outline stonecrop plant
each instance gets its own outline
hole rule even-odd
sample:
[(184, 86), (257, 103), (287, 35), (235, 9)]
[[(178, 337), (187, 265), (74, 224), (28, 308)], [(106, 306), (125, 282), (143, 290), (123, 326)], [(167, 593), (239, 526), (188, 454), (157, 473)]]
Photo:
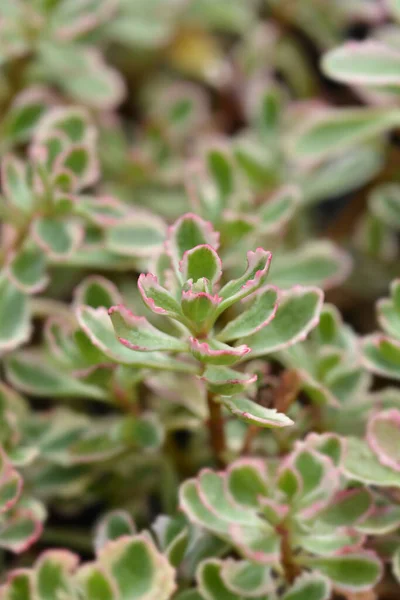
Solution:
[(400, 125), (400, 1), (390, 0), (2, 0), (0, 14), (0, 600), (398, 600), (400, 596), (400, 190), (398, 129)]

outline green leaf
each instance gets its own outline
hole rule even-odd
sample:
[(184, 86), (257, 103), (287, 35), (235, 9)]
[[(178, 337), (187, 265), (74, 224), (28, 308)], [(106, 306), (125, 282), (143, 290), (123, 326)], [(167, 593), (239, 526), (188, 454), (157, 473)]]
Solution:
[(10, 519), (7, 519), (5, 523), (0, 526), (0, 548), (16, 553), (21, 553), (27, 550), (31, 545), (35, 543), (42, 533), (42, 524), (31, 511), (20, 509), (13, 514)]
[(325, 523), (334, 527), (351, 527), (365, 518), (372, 507), (372, 499), (371, 495), (367, 489), (359, 488), (340, 492), (335, 496), (327, 507), (317, 514), (317, 519), (321, 520)]
[(112, 282), (101, 276), (91, 275), (82, 280), (80, 284), (75, 288), (74, 295), (74, 302), (75, 306), (86, 305), (96, 309), (100, 307), (110, 308), (113, 305), (121, 303), (122, 299), (118, 290)]
[(109, 543), (100, 551), (98, 561), (105, 571), (112, 576), (115, 580), (120, 600), (139, 600), (146, 597), (150, 600), (169, 600), (175, 590), (175, 572), (163, 555), (158, 552), (150, 536), (146, 532), (142, 534), (130, 537), (124, 537)]
[(54, 259), (64, 259), (73, 253), (81, 241), (82, 236), (82, 232), (79, 227), (57, 219), (49, 217), (40, 217), (34, 221), (32, 232), (33, 238), (41, 249), (50, 257)]
[(185, 252), (180, 264), (180, 268), (184, 282), (190, 279), (194, 282), (202, 278), (206, 278), (211, 285), (215, 284), (220, 280), (222, 273), (222, 263), (216, 251), (210, 245), (199, 245)]
[(72, 592), (70, 574), (76, 567), (79, 560), (78, 556), (66, 550), (51, 550), (42, 555), (36, 564), (36, 587), (38, 595), (42, 600), (55, 600), (63, 595), (70, 596)]
[(288, 417), (285, 414), (277, 412), (276, 409), (268, 409), (244, 397), (238, 396), (234, 396), (231, 398), (222, 398), (223, 405), (237, 417), (246, 422), (259, 427), (275, 427), (279, 428), (293, 425), (293, 421)]
[(30, 572), (20, 570), (12, 572), (9, 575), (7, 586), (3, 586), (2, 593), (2, 600), (33, 600), (34, 597), (33, 592), (33, 578)]
[(158, 279), (153, 274), (149, 273), (147, 274), (140, 274), (138, 281), (138, 288), (144, 302), (151, 310), (157, 314), (167, 314), (173, 318), (178, 319), (182, 317), (181, 307), (175, 298), (162, 286), (158, 283)]
[(25, 165), (19, 160), (13, 156), (8, 155), (1, 161), (1, 176), (3, 192), (11, 206), (26, 214), (30, 214), (34, 208), (35, 199), (31, 189), (28, 184)]
[(76, 577), (80, 588), (83, 591), (85, 600), (115, 600), (117, 593), (115, 583), (99, 566), (88, 564), (81, 568), (78, 572)]
[(150, 214), (139, 213), (127, 217), (121, 222), (115, 223), (105, 230), (105, 245), (108, 250), (121, 256), (132, 257), (150, 257), (156, 255), (161, 249), (165, 239), (166, 229), (164, 222), (159, 218)]
[(294, 136), (292, 140), (291, 150), (298, 159), (319, 160), (337, 155), (350, 148), (374, 138), (400, 125), (400, 114), (398, 110), (378, 109), (373, 108), (369, 109), (363, 108), (357, 109), (345, 108), (327, 111), (312, 117), (303, 124), (301, 128)]
[(378, 458), (372, 451), (364, 441), (354, 438), (348, 438), (346, 441), (346, 448), (343, 467), (346, 476), (356, 481), (363, 483), (380, 487), (400, 487), (400, 473), (397, 472), (379, 462)]
[(202, 378), (207, 384), (208, 389), (214, 393), (226, 396), (230, 396), (242, 392), (257, 380), (257, 376), (236, 371), (227, 367), (207, 366), (203, 374)]
[(260, 222), (259, 226), (262, 232), (269, 235), (278, 233), (288, 224), (293, 217), (299, 205), (300, 199), (300, 189), (294, 186), (286, 186), (280, 190), (271, 198), (267, 200), (264, 204), (260, 206), (259, 215)]
[(354, 85), (379, 86), (400, 86), (400, 52), (378, 41), (371, 40), (352, 41), (330, 51), (323, 57), (322, 66), (324, 73), (337, 81)]
[(25, 247), (20, 250), (13, 258), (8, 267), (8, 275), (17, 288), (27, 294), (32, 294), (40, 292), (46, 287), (48, 280), (46, 273), (46, 263), (44, 254), (40, 249), (32, 247)]
[(133, 350), (142, 351), (156, 351), (160, 350), (178, 352), (186, 351), (188, 347), (186, 342), (166, 334), (157, 329), (148, 322), (146, 318), (133, 315), (129, 310), (122, 306), (114, 306), (108, 311), (116, 334), (120, 342), (125, 346)]
[(229, 321), (225, 327), (218, 334), (218, 340), (226, 342), (250, 335), (260, 330), (269, 324), (274, 317), (279, 303), (279, 298), (278, 291), (275, 287), (267, 286), (258, 291), (247, 299), (244, 306), (250, 306), (242, 312), (239, 316), (234, 319)]
[(188, 213), (179, 218), (172, 226), (169, 230), (166, 245), (167, 251), (172, 261), (176, 273), (181, 279), (180, 262), (187, 251), (201, 245), (209, 245), (216, 251), (219, 245), (219, 234), (214, 231), (211, 223), (204, 220), (196, 215)]
[(97, 553), (110, 541), (116, 540), (123, 536), (135, 534), (135, 526), (129, 513), (122, 510), (114, 510), (105, 514), (97, 524), (95, 534), (95, 548)]
[(208, 152), (206, 157), (208, 169), (215, 183), (218, 190), (220, 207), (223, 208), (225, 205), (227, 200), (234, 190), (234, 178), (232, 165), (224, 152), (219, 149), (213, 149)]
[(313, 572), (311, 573), (305, 573), (296, 579), (294, 584), (284, 596), (282, 600), (328, 600), (331, 596), (331, 586), (329, 580), (317, 572)]
[(398, 582), (400, 583), (400, 547), (399, 547), (394, 554), (392, 558), (392, 570), (393, 574)]
[(4, 140), (11, 145), (27, 141), (38, 122), (40, 118), (44, 113), (49, 102), (49, 98), (45, 92), (41, 90), (32, 88), (28, 88), (15, 99), (4, 119), (2, 125), (2, 135)]
[(8, 280), (4, 277), (0, 277), (0, 353), (12, 350), (19, 346), (28, 340), (31, 334), (30, 313), (27, 297)]
[(328, 577), (337, 588), (344, 591), (352, 591), (356, 592), (370, 590), (379, 580), (382, 573), (382, 566), (377, 556), (372, 552), (365, 551), (347, 555), (327, 557), (310, 560), (310, 564)]
[(369, 197), (369, 207), (372, 213), (380, 220), (391, 228), (398, 230), (400, 227), (400, 185), (393, 183), (385, 183), (374, 188)]
[(267, 566), (245, 561), (236, 561), (228, 559), (223, 561), (220, 573), (222, 580), (229, 591), (239, 594), (241, 599), (243, 597), (260, 598), (264, 598), (267, 593), (272, 591), (275, 587), (275, 583), (271, 575), (271, 569)]
[(363, 363), (366, 368), (374, 373), (393, 379), (400, 380), (400, 343), (381, 334), (373, 334), (362, 339), (361, 344)]
[(199, 340), (192, 337), (189, 340), (189, 347), (191, 352), (196, 359), (205, 364), (220, 366), (232, 366), (250, 352), (250, 348), (245, 345), (234, 347), (215, 341), (208, 342)]
[(253, 334), (240, 340), (240, 343), (244, 343), (252, 349), (251, 358), (275, 352), (305, 339), (310, 331), (318, 324), (319, 316), (322, 307), (323, 297), (322, 291), (316, 288), (298, 286), (283, 293), (275, 316), (268, 326)]
[(351, 262), (348, 254), (330, 242), (325, 240), (311, 242), (298, 249), (294, 252), (286, 252), (281, 256), (276, 256), (271, 267), (270, 277), (272, 282), (276, 285), (286, 289), (294, 285), (317, 286), (328, 289), (342, 283), (347, 277), (351, 270)]
[(242, 597), (230, 591), (225, 584), (221, 576), (222, 562), (216, 559), (210, 559), (200, 564), (196, 576), (201, 594), (205, 600), (241, 600)]
[(25, 351), (20, 353), (9, 356), (6, 360), (5, 365), (7, 376), (10, 381), (16, 388), (35, 396), (44, 397), (85, 397), (100, 400), (105, 400), (105, 392), (97, 386), (86, 383), (64, 372), (60, 369), (53, 365), (40, 354)]
[(0, 447), (0, 514), (10, 510), (18, 500), (21, 493), (23, 483), (20, 475), (12, 466), (2, 449)]
[(93, 345), (101, 351), (105, 356), (118, 363), (140, 367), (148, 367), (158, 369), (174, 370), (192, 372), (196, 373), (198, 369), (194, 366), (173, 359), (172, 357), (162, 353), (151, 353), (131, 350), (120, 343), (117, 338), (110, 319), (106, 310), (101, 307), (96, 309), (86, 306), (78, 307), (77, 314), (78, 323)]
[(371, 415), (368, 423), (367, 434), (367, 441), (370, 447), (378, 458), (381, 464), (394, 470), (400, 473), (400, 411), (395, 408), (379, 412)]

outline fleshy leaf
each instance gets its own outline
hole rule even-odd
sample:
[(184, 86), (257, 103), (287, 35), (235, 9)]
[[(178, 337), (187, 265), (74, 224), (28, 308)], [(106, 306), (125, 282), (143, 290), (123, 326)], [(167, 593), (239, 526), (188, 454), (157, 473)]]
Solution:
[(48, 280), (45, 272), (46, 264), (45, 257), (43, 253), (40, 249), (32, 247), (30, 248), (26, 247), (21, 250), (15, 255), (8, 266), (8, 275), (17, 288), (27, 294), (31, 294), (40, 292), (46, 287)]
[(116, 540), (123, 536), (135, 534), (135, 526), (130, 516), (127, 512), (120, 510), (114, 510), (103, 516), (98, 524), (97, 523), (95, 534), (95, 548), (97, 553), (110, 541)]
[(396, 279), (391, 284), (391, 298), (380, 299), (377, 304), (378, 319), (381, 326), (387, 334), (399, 339), (400, 339), (400, 280)]
[(121, 256), (136, 257), (149, 257), (153, 256), (159, 252), (165, 239), (166, 229), (164, 222), (157, 216), (141, 212), (127, 217), (122, 222), (114, 223), (112, 227), (107, 228), (105, 235), (105, 243), (108, 250)]
[(196, 576), (201, 594), (205, 600), (241, 600), (241, 596), (229, 590), (224, 581), (221, 574), (223, 563), (216, 559), (209, 559), (206, 561), (202, 562), (197, 572)]
[(157, 277), (150, 273), (146, 274), (140, 274), (138, 281), (138, 288), (145, 304), (154, 312), (158, 314), (166, 314), (174, 318), (179, 318), (182, 313), (180, 305), (177, 301), (164, 287), (159, 284)]
[(374, 334), (364, 338), (361, 345), (363, 362), (366, 368), (374, 373), (397, 380), (400, 379), (400, 343), (381, 334)]
[(109, 308), (113, 305), (120, 303), (122, 299), (116, 286), (109, 280), (101, 276), (92, 275), (85, 278), (76, 288), (74, 292), (74, 302), (75, 306), (86, 305), (96, 308), (102, 307)]
[(189, 213), (180, 218), (169, 228), (166, 244), (166, 249), (172, 260), (175, 271), (180, 278), (182, 276), (179, 268), (180, 262), (187, 251), (200, 245), (208, 245), (217, 251), (219, 244), (219, 234), (213, 230), (211, 223), (205, 221), (196, 215)]
[(231, 319), (218, 335), (218, 339), (225, 342), (248, 336), (260, 330), (271, 322), (275, 315), (278, 307), (279, 299), (279, 294), (277, 288), (271, 286), (267, 286), (257, 291), (254, 295), (247, 299), (245, 306), (249, 305), (249, 308), (245, 309), (239, 316), (232, 320)]
[(27, 510), (19, 509), (10, 518), (6, 520), (5, 524), (0, 525), (0, 547), (15, 553), (21, 553), (27, 550), (31, 545), (35, 543), (42, 533), (42, 524), (32, 512)]
[(230, 493), (236, 503), (252, 507), (258, 509), (260, 497), (266, 497), (268, 493), (266, 465), (262, 459), (249, 459), (245, 458), (236, 461), (228, 467), (227, 476), (227, 485)]
[(181, 303), (183, 314), (201, 329), (202, 324), (207, 321), (211, 321), (215, 316), (218, 307), (222, 299), (217, 294), (213, 295), (206, 292), (197, 292), (193, 290), (193, 285), (191, 288), (182, 292), (182, 299)]
[(69, 256), (76, 249), (80, 242), (82, 237), (82, 232), (79, 226), (70, 224), (60, 220), (48, 217), (42, 217), (34, 221), (32, 232), (33, 237), (39, 246), (53, 259), (63, 259)]
[(257, 380), (257, 376), (239, 372), (225, 367), (207, 366), (202, 377), (207, 384), (208, 389), (214, 393), (226, 396), (230, 396), (242, 392)]
[(252, 350), (245, 345), (233, 347), (217, 342), (213, 341), (209, 343), (205, 341), (204, 342), (194, 338), (189, 338), (189, 344), (190, 350), (196, 359), (206, 364), (228, 366), (233, 365)]
[(95, 564), (87, 564), (78, 571), (76, 578), (79, 583), (79, 589), (83, 592), (85, 600), (114, 600), (119, 596), (113, 579), (107, 575), (105, 571)]
[(372, 506), (372, 499), (371, 495), (367, 489), (359, 488), (351, 490), (341, 491), (334, 497), (328, 507), (327, 507), (317, 514), (317, 519), (321, 520), (325, 523), (334, 527), (350, 527), (363, 520), (368, 514)]
[(239, 341), (246, 344), (252, 349), (251, 358), (275, 352), (305, 339), (309, 333), (318, 323), (323, 300), (323, 292), (316, 288), (299, 286), (283, 293), (275, 316), (268, 326), (249, 336)]
[(180, 263), (180, 268), (182, 275), (184, 281), (191, 280), (195, 282), (199, 279), (204, 278), (208, 280), (212, 285), (218, 282), (222, 274), (222, 263), (216, 251), (210, 245), (199, 245), (185, 252)]
[(267, 566), (245, 561), (235, 561), (231, 559), (227, 559), (222, 563), (222, 567), (220, 572), (222, 580), (228, 589), (232, 592), (239, 594), (247, 598), (259, 598), (263, 596), (274, 589), (275, 584), (271, 576), (271, 571)]
[(288, 592), (285, 593), (282, 600), (328, 600), (331, 596), (331, 586), (329, 580), (318, 572), (311, 573), (305, 573), (298, 577), (293, 585)]
[(381, 464), (394, 470), (400, 473), (400, 411), (396, 409), (390, 409), (390, 410), (379, 412), (371, 416), (368, 424), (367, 435), (367, 442), (372, 450), (378, 458)]
[(125, 346), (133, 350), (144, 351), (158, 351), (158, 350), (179, 352), (187, 350), (187, 343), (164, 333), (154, 327), (143, 317), (139, 317), (132, 314), (129, 310), (122, 306), (115, 306), (110, 308), (109, 313), (112, 323), (119, 341)]
[(14, 349), (28, 340), (31, 334), (30, 315), (28, 299), (18, 288), (5, 277), (0, 277), (0, 353)]
[(3, 451), (0, 447), (0, 514), (10, 510), (16, 503), (21, 493), (23, 482), (22, 484), (22, 479), (18, 472), (14, 469)]
[[(115, 580), (119, 593), (120, 600), (169, 600), (175, 590), (175, 572), (163, 555), (158, 552), (149, 534), (141, 534), (132, 537), (125, 536), (109, 543), (100, 551), (98, 560), (106, 572), (110, 574)], [(133, 564), (137, 568), (132, 568)]]
[(277, 428), (293, 425), (293, 421), (283, 413), (280, 413), (273, 409), (266, 408), (244, 397), (238, 396), (234, 396), (231, 398), (224, 398), (222, 401), (225, 407), (236, 416), (242, 420), (251, 424), (261, 427), (279, 427)]
[(42, 554), (36, 565), (36, 589), (40, 598), (54, 598), (71, 595), (72, 591), (71, 580), (71, 574), (75, 569), (79, 560), (78, 556), (66, 550), (51, 550)]
[(104, 393), (99, 387), (83, 382), (53, 365), (41, 355), (30, 352), (22, 352), (8, 357), (5, 363), (7, 376), (10, 381), (16, 388), (26, 392), (35, 396), (44, 397), (86, 397), (100, 400), (104, 400)]
[(322, 66), (324, 73), (339, 82), (355, 85), (380, 86), (396, 86), (400, 85), (400, 53), (380, 42), (373, 40), (367, 40), (365, 41), (352, 41), (332, 50), (325, 55), (322, 62)]
[(23, 163), (15, 157), (8, 155), (1, 161), (1, 177), (3, 192), (11, 206), (13, 206), (24, 213), (29, 214), (34, 207), (34, 196), (30, 187), (27, 181), (26, 169)]
[(311, 160), (319, 160), (336, 155), (393, 128), (398, 126), (400, 122), (400, 113), (396, 110), (380, 109), (362, 109), (344, 108), (318, 114), (305, 122), (292, 140), (292, 151), (298, 159)]
[(345, 591), (363, 591), (371, 589), (380, 579), (382, 572), (382, 566), (377, 556), (372, 552), (366, 551), (352, 554), (351, 553), (340, 556), (325, 557), (311, 560), (310, 563), (322, 573), (327, 576), (338, 589)]
[(346, 441), (343, 469), (347, 477), (359, 482), (380, 487), (393, 487), (400, 488), (400, 473), (380, 463), (378, 458), (372, 451), (364, 441), (354, 438), (348, 438)]
[(277, 193), (261, 206), (259, 214), (260, 222), (259, 226), (263, 233), (268, 235), (275, 234), (281, 231), (288, 223), (292, 219), (299, 204), (300, 196), (300, 189), (294, 186), (286, 186), (277, 192)]
[(223, 299), (218, 310), (218, 314), (236, 302), (248, 296), (260, 288), (264, 284), (267, 277), (272, 257), (271, 253), (260, 248), (255, 251), (249, 251), (247, 254), (247, 267), (244, 273), (240, 278), (228, 282), (219, 292), (219, 296)]

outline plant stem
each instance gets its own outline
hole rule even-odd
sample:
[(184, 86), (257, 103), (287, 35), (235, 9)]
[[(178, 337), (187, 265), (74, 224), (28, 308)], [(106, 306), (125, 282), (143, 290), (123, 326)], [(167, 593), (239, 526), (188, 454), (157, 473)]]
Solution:
[(296, 563), (293, 556), (290, 535), (287, 525), (283, 523), (283, 524), (277, 527), (277, 531), (281, 536), (281, 562), (283, 567), (285, 578), (288, 583), (292, 583), (300, 573), (300, 568)]
[(222, 415), (221, 404), (215, 400), (215, 396), (212, 392), (208, 392), (207, 398), (209, 411), (208, 429), (209, 428), (211, 446), (217, 463), (222, 466), (224, 465), (224, 456), (226, 449), (226, 444), (223, 419)]

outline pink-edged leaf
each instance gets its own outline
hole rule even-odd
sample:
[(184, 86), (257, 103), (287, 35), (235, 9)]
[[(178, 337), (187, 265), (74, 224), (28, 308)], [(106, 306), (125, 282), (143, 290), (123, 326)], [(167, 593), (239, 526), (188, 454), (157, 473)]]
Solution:
[(305, 572), (296, 578), (295, 582), (285, 594), (282, 600), (329, 600), (331, 597), (331, 585), (328, 579), (318, 572)]
[(235, 524), (230, 525), (229, 532), (234, 544), (246, 558), (257, 563), (268, 565), (277, 564), (280, 558), (280, 545), (281, 541), (278, 533), (266, 524), (264, 529), (258, 527)]
[(175, 576), (175, 571), (166, 558), (156, 547), (149, 533), (145, 532), (138, 535), (128, 536), (123, 536), (116, 540), (110, 542), (99, 551), (97, 563), (114, 579), (121, 599), (147, 598), (161, 600), (169, 600), (173, 595), (176, 589)]
[(74, 210), (92, 224), (98, 227), (103, 228), (111, 227), (121, 222), (129, 216), (129, 212), (127, 206), (116, 198), (110, 196), (92, 197), (88, 197), (84, 196), (79, 199), (79, 203)]
[(16, 553), (22, 553), (35, 543), (42, 533), (43, 528), (42, 524), (32, 512), (27, 510), (19, 509), (14, 513), (12, 517), (5, 522), (5, 524), (0, 525), (0, 547)]
[[(221, 560), (213, 558), (208, 558), (200, 563), (196, 572), (196, 578), (198, 586), (198, 593), (196, 592), (193, 598), (196, 600), (199, 598), (206, 600), (219, 600), (223, 598), (225, 600), (240, 600), (242, 597), (231, 591), (222, 576), (222, 569), (224, 564)], [(189, 600), (191, 600), (192, 596), (188, 596)]]
[(31, 570), (19, 568), (12, 571), (8, 574), (6, 583), (0, 587), (0, 596), (1, 600), (31, 600), (34, 596), (34, 587), (33, 574)]
[(48, 550), (41, 554), (35, 565), (35, 580), (37, 593), (40, 598), (44, 597), (55, 598), (61, 597), (64, 595), (71, 596), (73, 592), (72, 583), (72, 576), (79, 562), (79, 557), (75, 554), (67, 550)]
[(189, 344), (190, 350), (195, 358), (201, 362), (206, 364), (230, 366), (237, 362), (252, 350), (245, 345), (233, 347), (214, 341), (212, 342), (201, 341), (192, 337), (189, 340)]
[(269, 593), (273, 592), (275, 588), (275, 583), (273, 579), (272, 571), (264, 565), (256, 564), (249, 561), (241, 560), (239, 561), (227, 558), (222, 562), (221, 575), (223, 581), (228, 589), (241, 597), (252, 598), (267, 598)]
[(338, 81), (354, 85), (381, 86), (400, 86), (400, 52), (378, 41), (371, 40), (351, 41), (328, 52), (323, 58), (322, 65), (325, 74)]
[(0, 354), (12, 350), (21, 345), (29, 339), (31, 332), (30, 313), (27, 296), (13, 284), (10, 280), (4, 276), (0, 278)]
[(180, 486), (179, 493), (179, 504), (181, 509), (189, 520), (191, 522), (217, 534), (228, 535), (229, 522), (221, 517), (215, 510), (212, 510), (204, 504), (199, 492), (199, 487), (197, 481), (193, 479), (188, 479)]
[(154, 313), (166, 315), (179, 319), (182, 315), (182, 311), (180, 306), (176, 299), (162, 286), (160, 285), (156, 276), (150, 273), (146, 274), (140, 274), (138, 281), (138, 288), (144, 302)]
[(219, 292), (219, 296), (223, 299), (217, 312), (220, 313), (231, 305), (254, 292), (264, 284), (267, 276), (272, 257), (271, 253), (260, 248), (255, 251), (249, 251), (247, 254), (247, 267), (244, 273), (241, 277), (226, 284)]
[(242, 458), (230, 464), (227, 470), (226, 478), (227, 488), (235, 503), (241, 505), (258, 509), (260, 504), (260, 500), (268, 495), (268, 479), (267, 466), (265, 460), (254, 458)]
[(105, 514), (96, 525), (95, 536), (95, 548), (97, 553), (110, 541), (115, 540), (124, 535), (131, 535), (135, 533), (136, 529), (133, 521), (129, 513), (123, 510), (114, 510)]
[(33, 247), (25, 247), (13, 256), (7, 266), (6, 273), (12, 283), (25, 294), (34, 294), (43, 290), (46, 286), (48, 282), (48, 277), (45, 272), (46, 266), (46, 262), (44, 254), (40, 249)]
[(2, 121), (2, 134), (3, 142), (10, 145), (26, 142), (40, 119), (54, 99), (47, 89), (39, 86), (26, 88), (20, 93), (15, 96), (7, 112)]
[(253, 334), (260, 330), (271, 322), (275, 315), (278, 307), (279, 299), (279, 292), (277, 288), (273, 286), (265, 286), (245, 300), (244, 306), (244, 310), (239, 316), (232, 320), (231, 319), (218, 335), (217, 339), (224, 342), (233, 340)]
[(113, 15), (117, 6), (117, 0), (82, 0), (77, 3), (76, 0), (64, 0), (61, 4), (57, 4), (52, 11), (52, 17), (50, 23), (54, 37), (63, 41), (69, 41), (88, 33), (103, 23), (106, 23)]
[(77, 572), (75, 577), (80, 589), (88, 600), (113, 600), (119, 597), (118, 590), (114, 579), (106, 573), (105, 569), (94, 563), (88, 563), (81, 567)]
[(240, 340), (252, 349), (251, 357), (260, 356), (281, 350), (305, 339), (311, 330), (317, 326), (323, 302), (323, 292), (317, 288), (297, 286), (287, 291), (283, 292), (275, 316), (268, 325), (255, 333)]
[(194, 323), (201, 329), (202, 324), (207, 321), (211, 323), (214, 319), (221, 299), (217, 294), (213, 295), (206, 292), (199, 291), (199, 292), (194, 291), (193, 286), (188, 290), (184, 290), (182, 293), (181, 307), (184, 315)]
[(363, 365), (371, 372), (387, 377), (398, 380), (400, 379), (400, 342), (378, 333), (363, 338), (361, 342), (362, 358)]
[(251, 386), (257, 379), (257, 375), (253, 373), (253, 375), (236, 371), (225, 367), (208, 366), (205, 370), (202, 379), (206, 382), (208, 389), (214, 393), (226, 396), (230, 396), (242, 392)]
[(3, 513), (11, 509), (19, 499), (22, 489), (23, 482), (21, 477), (17, 471), (13, 467), (6, 455), (4, 451), (0, 448), (0, 513)]
[(293, 421), (286, 414), (277, 412), (275, 409), (266, 408), (244, 397), (238, 396), (233, 396), (235, 397), (223, 399), (224, 406), (237, 417), (246, 422), (259, 427), (279, 428), (293, 425)]
[(56, 132), (60, 132), (66, 135), (70, 142), (75, 143), (89, 143), (94, 144), (97, 139), (97, 132), (91, 119), (88, 111), (82, 107), (72, 107), (58, 106), (46, 113), (39, 123), (35, 131), (34, 140), (35, 143), (41, 143)]
[(38, 245), (48, 256), (54, 260), (63, 260), (70, 256), (77, 248), (81, 242), (83, 237), (83, 231), (79, 225), (70, 223), (57, 219), (49, 217), (40, 217), (34, 221), (32, 228), (32, 237)]
[(184, 281), (191, 280), (195, 282), (200, 279), (204, 278), (208, 280), (212, 286), (220, 280), (222, 273), (222, 262), (216, 251), (209, 245), (199, 245), (185, 252), (180, 263), (180, 269)]
[(187, 351), (188, 347), (185, 341), (173, 337), (162, 332), (149, 323), (146, 318), (133, 315), (133, 313), (123, 306), (114, 306), (110, 308), (109, 313), (114, 329), (119, 340), (124, 346), (133, 350), (146, 351), (156, 351), (160, 350), (178, 352)]
[(117, 288), (114, 283), (104, 277), (96, 275), (91, 275), (82, 280), (82, 282), (74, 289), (74, 306), (87, 305), (94, 308), (103, 307), (109, 308), (113, 305), (119, 304), (122, 302), (122, 298)]
[(206, 221), (194, 214), (188, 213), (179, 218), (169, 229), (166, 244), (166, 249), (172, 261), (175, 271), (180, 279), (182, 276), (180, 270), (180, 263), (185, 253), (199, 245), (210, 245), (214, 250), (218, 250), (219, 244), (219, 234), (213, 230), (212, 224)]
[(400, 473), (400, 411), (394, 408), (385, 411), (379, 412), (373, 415), (368, 422), (367, 435), (367, 441), (370, 447), (378, 458), (381, 464), (395, 470)]
[(76, 144), (69, 147), (58, 155), (54, 163), (54, 169), (56, 173), (66, 170), (72, 173), (75, 177), (76, 185), (74, 189), (79, 189), (93, 185), (99, 179), (99, 165), (94, 150), (90, 144)]

